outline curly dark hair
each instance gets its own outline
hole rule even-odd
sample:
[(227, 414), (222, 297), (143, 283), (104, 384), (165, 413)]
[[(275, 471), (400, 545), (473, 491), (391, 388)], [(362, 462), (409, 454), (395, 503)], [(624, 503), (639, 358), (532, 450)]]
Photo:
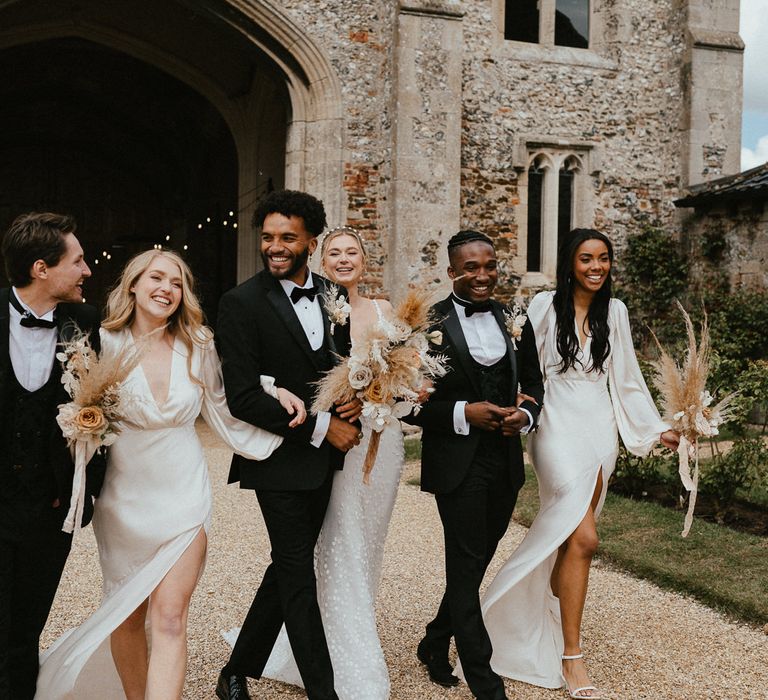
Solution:
[(261, 228), (268, 214), (277, 213), (287, 217), (294, 216), (302, 218), (305, 228), (312, 236), (317, 237), (322, 233), (326, 226), (326, 216), (323, 204), (319, 199), (307, 193), (293, 190), (277, 190), (270, 193), (258, 203), (252, 221), (255, 230)]
[(76, 221), (71, 216), (47, 212), (31, 212), (17, 216), (3, 238), (2, 253), (8, 278), (13, 285), (19, 288), (27, 287), (32, 281), (30, 271), (36, 260), (43, 260), (47, 266), (54, 267), (60, 262), (66, 251), (65, 235), (76, 232)]
[[(556, 343), (558, 352), (561, 358), (560, 374), (578, 363), (577, 353), (580, 346), (575, 325), (575, 312), (573, 300), (573, 261), (578, 247), (586, 240), (600, 240), (607, 246), (609, 258), (613, 265), (614, 254), (612, 243), (604, 234), (594, 229), (574, 229), (565, 238), (558, 251), (557, 270), (557, 284), (553, 302), (556, 316)], [(592, 299), (587, 316), (587, 320), (592, 338), (591, 347), (591, 365), (587, 370), (602, 372), (610, 351), (608, 313), (611, 294), (611, 274), (610, 269), (604, 283)]]

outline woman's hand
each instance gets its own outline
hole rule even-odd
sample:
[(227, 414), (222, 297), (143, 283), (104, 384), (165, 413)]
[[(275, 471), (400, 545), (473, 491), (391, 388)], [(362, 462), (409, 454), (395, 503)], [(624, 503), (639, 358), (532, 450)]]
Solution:
[(305, 421), (307, 414), (306, 408), (304, 402), (298, 397), (286, 389), (279, 387), (276, 389), (279, 401), (288, 414), (296, 416), (289, 422), (289, 427), (293, 428), (301, 424)]
[(663, 445), (672, 451), (676, 451), (679, 445), (680, 440), (680, 436), (679, 432), (672, 430), (667, 430), (660, 435), (660, 440)]
[(434, 383), (430, 378), (425, 377), (419, 389), (417, 401), (420, 405), (426, 402), (434, 391)]
[(516, 402), (516, 407), (520, 407), (523, 402), (529, 401), (533, 403), (538, 405), (538, 402), (532, 397), (522, 392), (518, 392)]

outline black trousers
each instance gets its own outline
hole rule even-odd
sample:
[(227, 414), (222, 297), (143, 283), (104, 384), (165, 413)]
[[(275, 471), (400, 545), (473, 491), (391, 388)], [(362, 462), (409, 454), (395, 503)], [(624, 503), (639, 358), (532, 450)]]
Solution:
[(473, 694), (481, 700), (500, 700), (506, 697), (502, 680), (490, 667), (492, 648), (481, 614), (479, 591), (485, 572), (510, 521), (517, 497), (517, 488), (511, 484), (504, 446), (494, 439), (482, 444), (464, 480), (457, 489), (447, 494), (436, 494), (436, 500), (444, 531), (445, 545), (446, 588), (436, 617), (427, 625), (425, 639), (428, 646), (434, 653), (447, 656), (450, 639), (454, 636), (465, 677)]
[(308, 491), (256, 491), (270, 539), (272, 561), (267, 569), (244, 622), (236, 644), (223, 672), (260, 678), (283, 623), (286, 627), (292, 650), (305, 687), (309, 700), (338, 700), (334, 687), (333, 672), (319, 609), (314, 564), (314, 550), (328, 504), (334, 471), (330, 470), (320, 489)]
[(39, 516), (31, 519), (28, 512), (24, 515), (25, 525), (21, 531), (12, 527), (5, 516), (11, 509), (23, 510), (17, 500), (14, 504), (0, 502), (0, 507), (7, 511), (0, 526), (0, 700), (34, 700), (39, 665), (39, 638), (48, 617), (72, 542), (72, 535), (60, 531), (64, 515), (61, 507), (54, 509), (48, 505), (34, 509)]

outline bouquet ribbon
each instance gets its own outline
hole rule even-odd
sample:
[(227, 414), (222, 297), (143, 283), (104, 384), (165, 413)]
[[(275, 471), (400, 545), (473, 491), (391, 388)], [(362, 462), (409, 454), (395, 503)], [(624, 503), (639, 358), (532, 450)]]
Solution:
[[(677, 451), (679, 458), (679, 474), (684, 487), (690, 494), (687, 513), (685, 517), (684, 526), (682, 533), (682, 537), (687, 537), (693, 522), (693, 516), (697, 495), (699, 475), (699, 459), (698, 438), (691, 442), (683, 435), (681, 434)], [(690, 456), (694, 456), (694, 466), (693, 473), (691, 473), (690, 462)]]
[(84, 509), (86, 474), (86, 467), (98, 448), (99, 440), (76, 438), (70, 444), (70, 449), (75, 465), (70, 506), (62, 528), (64, 532), (77, 534), (81, 528)]

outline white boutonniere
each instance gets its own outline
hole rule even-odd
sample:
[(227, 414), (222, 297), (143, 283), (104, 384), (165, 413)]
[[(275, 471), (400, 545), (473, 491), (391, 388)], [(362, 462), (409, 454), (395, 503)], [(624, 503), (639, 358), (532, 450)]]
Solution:
[(527, 316), (524, 308), (518, 301), (511, 305), (504, 310), (505, 323), (506, 329), (511, 339), (514, 348), (517, 349), (517, 341), (521, 338), (524, 325), (527, 321)]
[(333, 335), (336, 324), (343, 326), (347, 324), (351, 310), (351, 307), (345, 295), (341, 293), (338, 285), (331, 285), (327, 293), (322, 295), (324, 302), (324, 307), (331, 323), (330, 331)]

